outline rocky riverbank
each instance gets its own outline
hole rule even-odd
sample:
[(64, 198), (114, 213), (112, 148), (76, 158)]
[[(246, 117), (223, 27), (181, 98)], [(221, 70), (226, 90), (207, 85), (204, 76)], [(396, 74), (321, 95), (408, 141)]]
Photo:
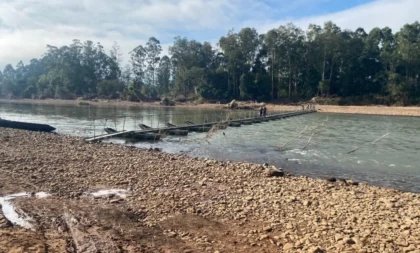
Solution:
[[(47, 192), (53, 195), (46, 198), (18, 198), (12, 201), (18, 212), (25, 212), (33, 226), (33, 231), (9, 224), (0, 211), (0, 252), (75, 252), (75, 248), (80, 252), (324, 252), (420, 252), (420, 195), (340, 180), (325, 180), (288, 176), (280, 171), (273, 171), (256, 164), (223, 162), (188, 157), (109, 144), (89, 144), (78, 138), (16, 130), (0, 129), (0, 196), (22, 192)], [(122, 189), (113, 194), (103, 195), (90, 193), (104, 189)]]

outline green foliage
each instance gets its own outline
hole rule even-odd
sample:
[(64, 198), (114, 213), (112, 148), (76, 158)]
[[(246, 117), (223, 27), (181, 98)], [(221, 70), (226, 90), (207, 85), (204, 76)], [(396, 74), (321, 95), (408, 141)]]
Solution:
[(130, 101), (138, 102), (142, 100), (142, 85), (135, 81), (133, 81), (129, 83), (127, 90), (127, 94), (126, 99)]
[(122, 97), (120, 96), (124, 93), (125, 87), (124, 83), (118, 80), (103, 80), (98, 83), (98, 95), (100, 98), (111, 99), (117, 99)]
[(136, 101), (168, 97), (179, 98), (184, 100), (200, 98), (215, 100), (246, 99), (295, 101), (301, 99), (309, 99), (316, 95), (339, 98), (324, 100), (339, 104), (368, 104), (370, 99), (371, 103), (402, 104), (418, 103), (420, 99), (419, 75), (420, 71), (420, 22), (408, 24), (395, 33), (389, 28), (375, 28), (368, 32), (359, 27), (356, 31), (343, 30), (332, 22), (327, 22), (322, 26), (312, 25), (305, 31), (292, 24), (283, 25), (264, 34), (258, 34), (255, 28), (243, 28), (239, 32), (231, 31), (220, 39), (216, 49), (209, 43), (177, 37), (169, 48), (169, 56), (163, 56), (160, 41), (152, 36), (145, 45), (138, 45), (129, 54), (130, 64), (121, 71), (122, 54), (116, 42), (108, 55), (100, 43), (75, 40), (69, 45), (58, 47), (48, 45), (46, 52), (41, 59), (34, 59), (27, 65), (20, 62), (15, 66), (8, 64), (0, 74), (0, 95), (4, 97), (45, 98), (56, 98), (71, 99), (80, 96), (87, 98), (120, 98)]

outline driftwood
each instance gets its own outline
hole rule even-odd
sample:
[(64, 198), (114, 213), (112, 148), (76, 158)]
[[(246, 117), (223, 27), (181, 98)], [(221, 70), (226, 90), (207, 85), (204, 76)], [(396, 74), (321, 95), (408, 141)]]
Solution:
[(391, 133), (388, 133), (384, 135), (371, 142), (367, 142), (358, 147), (357, 147), (354, 149), (348, 152), (347, 154), (350, 154), (356, 151), (360, 148), (364, 146), (365, 145), (369, 144), (373, 144), (389, 135)]

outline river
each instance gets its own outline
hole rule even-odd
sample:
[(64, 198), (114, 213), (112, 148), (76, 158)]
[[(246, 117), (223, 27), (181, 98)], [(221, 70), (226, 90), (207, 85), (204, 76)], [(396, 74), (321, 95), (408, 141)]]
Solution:
[[(132, 144), (126, 144), (124, 140), (113, 139), (109, 141), (125, 145), (133, 145), (142, 148), (157, 147), (166, 152), (225, 160), (273, 164), (293, 174), (324, 178), (329, 177), (345, 178), (367, 183), (409, 191), (420, 192), (420, 117), (379, 116), (316, 113), (286, 119), (236, 128), (230, 128), (213, 133), (208, 139), (205, 134), (190, 133), (187, 137), (169, 137), (157, 142), (147, 142)], [(0, 104), (0, 118), (49, 124), (57, 128), (56, 132), (68, 135), (87, 137), (102, 134), (104, 127), (132, 130), (140, 123), (155, 127), (162, 126), (166, 123), (181, 124), (187, 120), (198, 123), (220, 119), (250, 116), (257, 113), (249, 111), (238, 111), (234, 112), (200, 109), (202, 110), (171, 108), (104, 108), (84, 106), (63, 106), (16, 104)], [(296, 135), (306, 129), (300, 137), (290, 142)], [(289, 142), (282, 151), (277, 148)], [(348, 153), (358, 147), (354, 153)], [(373, 142), (384, 135), (387, 135), (375, 142)]]

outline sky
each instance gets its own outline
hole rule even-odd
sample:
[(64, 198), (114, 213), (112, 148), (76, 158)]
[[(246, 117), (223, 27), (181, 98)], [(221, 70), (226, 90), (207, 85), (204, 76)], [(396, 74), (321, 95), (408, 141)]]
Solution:
[(140, 44), (145, 44), (149, 37), (153, 36), (160, 40), (165, 54), (176, 35), (200, 41), (208, 41), (214, 44), (231, 29), (238, 31), (244, 27), (254, 27), (261, 33), (290, 22), (306, 30), (310, 23), (320, 25), (331, 20), (343, 29), (356, 29), (361, 26), (367, 31), (375, 27), (389, 27), (396, 31), (407, 23), (412, 23), (419, 19), (420, 0), (117, 0), (0, 0), (0, 69), (10, 62), (14, 67), (21, 59), (26, 65), (33, 58), (39, 58), (46, 50), (46, 45), (62, 46), (71, 44), (73, 39), (101, 42), (108, 51), (116, 40), (120, 46), (124, 57), (124, 63), (128, 62), (129, 57), (128, 52)]

